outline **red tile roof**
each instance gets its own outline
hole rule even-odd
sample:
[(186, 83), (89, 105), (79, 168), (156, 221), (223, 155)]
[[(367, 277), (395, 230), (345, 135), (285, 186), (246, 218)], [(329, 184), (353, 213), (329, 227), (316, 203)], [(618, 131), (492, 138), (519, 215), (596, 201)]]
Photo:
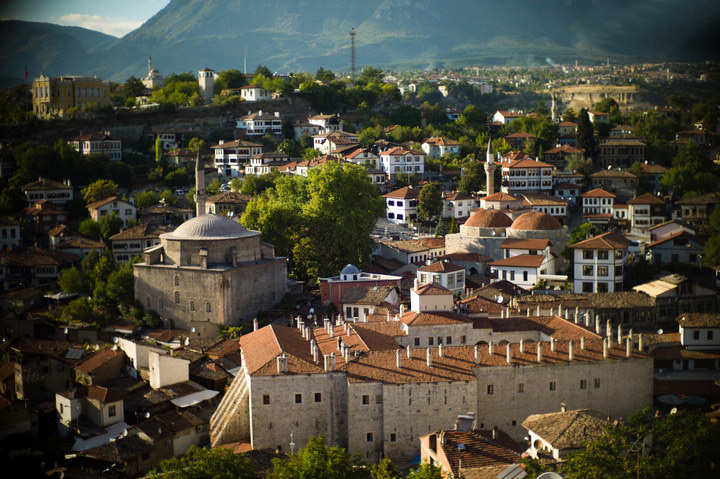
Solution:
[(422, 267), (418, 269), (418, 271), (427, 272), (454, 272), (463, 270), (465, 269), (449, 262), (439, 261)]
[(504, 240), (500, 247), (502, 249), (515, 249), (542, 250), (549, 246), (553, 244), (547, 239), (517, 239), (509, 238)]
[(611, 231), (579, 242), (571, 246), (571, 248), (584, 249), (626, 249), (631, 242), (621, 234), (616, 232)]
[(452, 294), (450, 290), (444, 287), (437, 284), (432, 283), (428, 283), (420, 286), (414, 290), (419, 296), (444, 295)]
[(581, 194), (580, 197), (589, 197), (614, 198), (617, 196), (601, 188), (597, 188)]
[(540, 255), (521, 254), (489, 263), (489, 266), (506, 266), (511, 267), (534, 268), (540, 267), (544, 260), (544, 256)]
[(665, 201), (664, 201), (651, 193), (646, 193), (628, 201), (627, 204), (634, 204), (647, 205), (645, 204), (665, 205)]
[(405, 187), (398, 190), (396, 190), (384, 195), (385, 199), (386, 198), (413, 199), (418, 198), (420, 189)]
[(117, 356), (124, 355), (123, 351), (106, 348), (99, 351), (94, 354), (74, 367), (77, 370), (86, 373), (91, 373), (98, 368), (117, 357)]

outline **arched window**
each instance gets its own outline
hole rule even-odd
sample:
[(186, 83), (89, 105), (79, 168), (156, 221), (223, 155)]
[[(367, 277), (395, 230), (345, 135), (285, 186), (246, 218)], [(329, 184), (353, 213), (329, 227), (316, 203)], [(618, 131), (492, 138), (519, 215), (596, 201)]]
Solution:
[(146, 305), (149, 309), (151, 306), (151, 299), (148, 295), (146, 301)]
[(206, 312), (210, 313), (211, 312), (212, 312), (211, 304), (210, 302), (206, 302)]
[(175, 291), (174, 294), (174, 300), (175, 304), (180, 304), (180, 293), (177, 291)]
[(195, 310), (195, 305), (194, 301), (191, 300), (189, 304), (190, 311), (194, 312)]
[(180, 282), (179, 280), (179, 276), (177, 275), (175, 275), (174, 280), (174, 284), (176, 287), (179, 286)]

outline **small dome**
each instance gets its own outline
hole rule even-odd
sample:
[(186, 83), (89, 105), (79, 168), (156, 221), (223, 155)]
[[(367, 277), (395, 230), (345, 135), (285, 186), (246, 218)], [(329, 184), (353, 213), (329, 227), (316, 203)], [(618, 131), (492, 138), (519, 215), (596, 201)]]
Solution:
[(515, 219), (510, 229), (515, 230), (554, 230), (561, 229), (562, 227), (557, 219), (546, 213), (533, 211), (524, 214)]
[(258, 235), (259, 233), (248, 230), (236, 221), (230, 218), (223, 216), (211, 214), (205, 214), (189, 220), (180, 225), (175, 231), (161, 235), (161, 238), (189, 240), (206, 239), (224, 239), (248, 237)]
[(466, 226), (475, 227), (490, 228), (507, 227), (512, 224), (512, 220), (504, 213), (499, 210), (495, 210), (479, 209), (473, 213), (464, 224)]
[(351, 264), (347, 264), (341, 271), (340, 274), (341, 276), (350, 275), (358, 275), (361, 273), (359, 269), (355, 266)]

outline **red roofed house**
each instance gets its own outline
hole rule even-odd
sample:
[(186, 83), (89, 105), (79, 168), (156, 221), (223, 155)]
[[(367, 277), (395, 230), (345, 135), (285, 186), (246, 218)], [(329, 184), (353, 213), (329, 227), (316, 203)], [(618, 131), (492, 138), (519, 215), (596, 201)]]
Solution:
[(661, 264), (664, 263), (688, 263), (699, 264), (703, 253), (705, 241), (684, 229), (681, 229), (674, 233), (657, 240), (647, 245), (646, 250), (651, 257), (653, 262)]
[(650, 227), (661, 224), (665, 221), (666, 213), (666, 206), (665, 201), (650, 193), (646, 193), (626, 202), (629, 206), (628, 216), (631, 222), (631, 230), (640, 233), (646, 233)]
[(367, 273), (361, 272), (358, 268), (353, 265), (348, 264), (342, 270), (338, 276), (323, 278), (319, 278), (321, 301), (322, 307), (327, 307), (332, 304), (336, 311), (341, 311), (341, 299), (345, 291), (352, 288), (362, 288), (390, 286), (400, 289), (401, 277), (397, 276), (373, 273)]
[(446, 261), (439, 261), (422, 267), (417, 269), (417, 279), (419, 285), (432, 284), (439, 285), (450, 290), (453, 294), (458, 295), (463, 294), (465, 287), (465, 268)]
[(504, 110), (498, 110), (493, 114), (492, 119), (493, 122), (499, 122), (506, 125), (519, 118), (520, 118), (521, 114), (516, 112), (512, 112)]
[(597, 224), (601, 224), (608, 225), (613, 215), (613, 206), (616, 196), (600, 188), (596, 188), (580, 195), (582, 199), (582, 204), (583, 218), (592, 223)]
[(545, 273), (550, 274), (554, 274), (554, 261), (549, 261), (544, 254), (515, 254), (515, 255), (491, 262), (488, 265), (494, 278), (509, 281), (522, 288), (530, 289), (537, 284), (540, 275)]
[(550, 194), (552, 191), (552, 177), (553, 165), (538, 160), (524, 159), (510, 162), (511, 163), (503, 163), (502, 172), (502, 191), (509, 194), (534, 192), (542, 192)]
[(245, 86), (240, 88), (241, 96), (242, 100), (245, 101), (255, 102), (256, 101), (264, 101), (272, 99), (272, 95), (269, 91), (264, 89), (261, 85), (254, 84)]
[(42, 199), (36, 202), (32, 205), (22, 210), (21, 215), (25, 218), (26, 228), (33, 238), (37, 241), (44, 243), (48, 241), (47, 235), (49, 231), (57, 227), (58, 225), (66, 223), (69, 219), (69, 212), (56, 208), (50, 200)]
[(447, 219), (451, 218), (455, 218), (456, 220), (469, 217), (472, 210), (478, 207), (475, 200), (472, 196), (459, 192), (454, 192), (444, 196), (443, 204), (442, 217)]
[(424, 152), (402, 147), (396, 147), (380, 152), (380, 169), (386, 173), (390, 178), (393, 182), (398, 174), (423, 176), (424, 172), (424, 163), (426, 155)]
[(440, 137), (434, 137), (423, 140), (421, 148), (429, 158), (438, 158), (448, 153), (456, 155), (459, 155), (460, 151), (460, 144), (455, 141)]
[(103, 385), (120, 376), (125, 364), (125, 356), (122, 350), (115, 350), (107, 348), (99, 351), (94, 354), (75, 366), (76, 381), (85, 385)]
[(251, 156), (262, 154), (262, 145), (244, 140), (240, 139), (227, 142), (221, 139), (217, 145), (210, 146), (214, 153), (214, 165), (219, 174), (234, 178), (240, 177), (249, 163)]
[(624, 269), (627, 259), (628, 247), (631, 242), (622, 235), (615, 232), (609, 232), (578, 242), (571, 246), (574, 251), (574, 293), (590, 293), (622, 291)]
[(129, 221), (136, 219), (136, 209), (134, 205), (120, 199), (116, 196), (112, 196), (102, 200), (96, 201), (86, 205), (92, 219), (98, 221), (104, 216), (112, 214), (116, 214), (123, 220), (123, 224), (127, 227)]
[(560, 170), (565, 170), (568, 157), (584, 157), (584, 149), (579, 149), (567, 144), (566, 144), (543, 151), (543, 160)]
[(85, 156), (92, 154), (106, 154), (110, 161), (118, 161), (122, 160), (122, 143), (120, 138), (114, 137), (104, 132), (94, 132), (72, 138), (67, 142), (76, 150)]
[(513, 149), (523, 149), (528, 143), (530, 147), (528, 150), (534, 149), (537, 140), (537, 136), (529, 133), (521, 132), (516, 132), (506, 135), (505, 140), (510, 144)]
[(413, 222), (417, 219), (419, 191), (421, 190), (409, 186), (391, 192), (384, 195), (386, 203), (386, 219), (392, 223), (399, 224), (406, 224)]
[(25, 195), (26, 201), (30, 204), (43, 200), (47, 200), (56, 207), (63, 207), (68, 201), (72, 201), (74, 196), (74, 190), (70, 183), (70, 180), (66, 180), (62, 183), (47, 178), (41, 177), (36, 181), (32, 182), (22, 186), (21, 189)]

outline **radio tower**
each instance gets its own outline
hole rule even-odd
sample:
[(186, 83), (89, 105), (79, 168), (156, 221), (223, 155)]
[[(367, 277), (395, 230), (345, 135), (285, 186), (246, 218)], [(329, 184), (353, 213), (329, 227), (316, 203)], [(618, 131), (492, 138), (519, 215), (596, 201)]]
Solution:
[(355, 48), (355, 38), (356, 32), (354, 26), (349, 33), (351, 40), (351, 80), (355, 81), (356, 71)]

